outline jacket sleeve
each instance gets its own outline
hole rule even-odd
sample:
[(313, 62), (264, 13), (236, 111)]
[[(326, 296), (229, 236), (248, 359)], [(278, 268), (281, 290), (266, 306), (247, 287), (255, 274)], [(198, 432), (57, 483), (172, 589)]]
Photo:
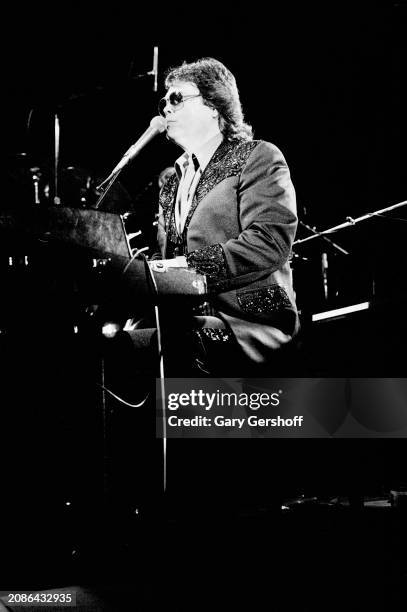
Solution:
[(150, 256), (150, 260), (158, 260), (163, 258), (165, 250), (165, 238), (166, 234), (165, 229), (165, 222), (163, 210), (161, 203), (159, 205), (159, 210), (157, 220), (157, 226), (156, 241), (154, 247), (154, 253)]
[(255, 272), (264, 271), (272, 272), (282, 267), (289, 257), (297, 226), (295, 191), (290, 178), (290, 173), (284, 158), (279, 149), (270, 143), (260, 142), (250, 154), (240, 176), (236, 201), (240, 230), (240, 235), (221, 244), (211, 245), (187, 254), (188, 264), (207, 276), (210, 281), (217, 282)]
[(168, 217), (177, 188), (178, 183), (175, 173), (164, 184), (159, 195), (159, 201), (156, 238), (156, 250), (150, 259), (161, 259), (165, 257), (166, 243), (166, 216)]

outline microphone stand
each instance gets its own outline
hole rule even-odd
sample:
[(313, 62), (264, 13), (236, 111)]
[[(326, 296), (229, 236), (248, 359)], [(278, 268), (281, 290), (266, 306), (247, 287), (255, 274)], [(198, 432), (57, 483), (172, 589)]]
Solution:
[[(330, 239), (325, 236), (347, 227), (353, 226), (357, 223), (371, 218), (401, 207), (407, 205), (407, 200), (405, 200), (382, 209), (363, 215), (355, 219), (349, 216), (346, 218), (346, 222), (325, 230), (323, 231), (318, 231), (310, 226), (301, 221), (299, 222), (310, 231), (312, 232), (312, 235), (302, 239), (296, 240), (293, 244), (293, 246), (305, 243), (317, 238), (320, 238), (327, 242), (337, 250), (343, 254), (349, 255), (349, 252), (344, 249)], [(325, 299), (328, 300), (328, 275), (327, 277), (328, 262), (326, 253), (322, 253), (322, 270), (324, 293)]]
[(123, 169), (123, 167), (118, 170), (107, 177), (97, 188), (98, 191), (102, 189), (102, 193), (99, 197), (94, 207), (97, 210), (99, 206), (120, 174)]
[(56, 206), (61, 204), (61, 200), (59, 196), (58, 191), (59, 186), (58, 181), (60, 150), (60, 125), (59, 118), (57, 113), (55, 113), (54, 118), (54, 178), (54, 187), (53, 202)]
[[(349, 252), (347, 251), (342, 247), (328, 238), (324, 235), (323, 236), (323, 232), (319, 232), (314, 226), (314, 228), (305, 223), (301, 221), (300, 220), (300, 224), (311, 232), (316, 237), (320, 237), (327, 242), (333, 247), (337, 250), (343, 254), (348, 255), (349, 255)], [(294, 242), (294, 244), (297, 244), (304, 241), (304, 240), (301, 240)], [(307, 240), (312, 237), (307, 237), (309, 238), (304, 239)]]
[[(407, 205), (407, 200), (405, 200), (385, 208), (369, 213), (355, 219), (349, 216), (347, 217), (347, 221), (339, 225), (327, 229), (323, 231), (319, 232), (310, 228), (307, 228), (314, 232), (313, 235), (307, 237), (303, 239), (297, 240), (293, 243), (295, 245), (304, 243), (316, 238), (321, 237), (347, 227), (353, 226), (357, 223), (368, 219), (373, 217), (403, 206)], [(337, 247), (339, 246), (335, 245)]]
[[(312, 227), (300, 220), (300, 224), (313, 234), (310, 238), (319, 237), (323, 240), (329, 244), (340, 253), (345, 255), (349, 255), (349, 252), (329, 238), (326, 237), (322, 232), (318, 232), (315, 227)], [(323, 252), (321, 256), (321, 267), (323, 287), (325, 301), (328, 301), (328, 293), (329, 289), (328, 282), (328, 256), (326, 252)], [(295, 244), (302, 241), (297, 241), (293, 243)]]
[(147, 76), (154, 76), (153, 87), (153, 91), (156, 93), (158, 90), (158, 46), (154, 46), (153, 51), (153, 66), (151, 70), (145, 73), (141, 73), (136, 75), (132, 78), (131, 74), (133, 67), (133, 60), (131, 63), (130, 68), (128, 74), (128, 79), (134, 79), (143, 78)]
[(164, 131), (165, 127), (164, 120), (160, 117), (155, 117), (150, 121), (150, 126), (134, 144), (128, 149), (119, 162), (114, 168), (107, 178), (96, 188), (105, 190), (104, 191), (99, 198), (95, 206), (97, 208), (116, 179), (119, 175), (122, 169), (127, 166), (128, 163), (137, 156), (142, 148), (156, 135)]
[(164, 356), (162, 342), (162, 336), (159, 312), (158, 303), (158, 289), (153, 272), (150, 268), (147, 259), (143, 253), (140, 253), (144, 263), (146, 280), (152, 296), (154, 297), (156, 302), (154, 308), (157, 333), (157, 348), (159, 359), (159, 367), (160, 387), (161, 397), (162, 429), (163, 443), (162, 450), (163, 454), (162, 461), (163, 491), (166, 494), (167, 486), (167, 438), (166, 415), (166, 405), (165, 401), (166, 397), (166, 393), (164, 367)]

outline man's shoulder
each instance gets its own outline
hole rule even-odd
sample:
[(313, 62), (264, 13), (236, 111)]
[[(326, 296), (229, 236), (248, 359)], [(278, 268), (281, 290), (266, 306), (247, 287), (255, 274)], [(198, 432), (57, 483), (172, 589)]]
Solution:
[(287, 165), (285, 158), (282, 152), (279, 147), (271, 142), (263, 140), (253, 140), (249, 142), (255, 143), (250, 152), (250, 156), (248, 156), (247, 161), (254, 162), (260, 162), (276, 164)]
[(274, 144), (268, 141), (257, 139), (250, 140), (240, 140), (227, 142), (226, 140), (223, 144), (223, 149), (219, 152), (225, 156), (235, 156), (247, 160), (252, 155), (261, 157), (272, 158), (274, 159), (280, 157), (284, 158), (281, 150)]
[(251, 140), (224, 140), (215, 153), (211, 161), (213, 165), (216, 165), (224, 168), (227, 166), (232, 166), (235, 168), (244, 166), (251, 153), (258, 145), (259, 141)]

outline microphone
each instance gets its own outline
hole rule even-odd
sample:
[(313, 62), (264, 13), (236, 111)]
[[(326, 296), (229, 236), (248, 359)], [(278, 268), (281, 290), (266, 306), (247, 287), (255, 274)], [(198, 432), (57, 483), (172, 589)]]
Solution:
[(146, 145), (156, 136), (164, 131), (166, 127), (166, 123), (164, 118), (160, 116), (156, 116), (151, 120), (150, 125), (142, 135), (126, 152), (107, 178), (96, 188), (99, 189), (103, 189), (103, 186), (122, 170), (131, 160), (135, 158)]

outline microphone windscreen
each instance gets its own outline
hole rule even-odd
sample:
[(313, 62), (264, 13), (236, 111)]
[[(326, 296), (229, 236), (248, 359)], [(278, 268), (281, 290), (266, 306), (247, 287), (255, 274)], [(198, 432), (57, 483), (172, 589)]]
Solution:
[(164, 118), (160, 116), (154, 116), (150, 122), (150, 127), (159, 131), (160, 133), (164, 131), (166, 127), (166, 123)]

